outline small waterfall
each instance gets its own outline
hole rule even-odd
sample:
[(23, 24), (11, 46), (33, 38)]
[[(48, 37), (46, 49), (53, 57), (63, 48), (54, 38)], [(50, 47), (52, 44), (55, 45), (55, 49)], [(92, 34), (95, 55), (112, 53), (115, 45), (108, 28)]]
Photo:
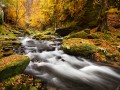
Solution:
[(23, 38), (19, 38), (24, 48), (24, 54), (30, 57), (31, 60), (28, 66), (25, 71), (25, 72), (33, 75), (48, 82), (49, 83), (54, 85), (60, 88), (62, 88), (66, 90), (116, 90), (116, 89), (120, 83), (120, 73), (117, 72), (113, 69), (111, 67), (98, 65), (94, 63), (90, 62), (91, 61), (80, 57), (71, 56), (65, 53), (64, 52), (61, 47), (61, 44), (62, 38), (58, 38), (54, 41), (50, 41), (44, 40), (38, 41), (34, 39), (31, 38), (33, 37), (21, 37)]

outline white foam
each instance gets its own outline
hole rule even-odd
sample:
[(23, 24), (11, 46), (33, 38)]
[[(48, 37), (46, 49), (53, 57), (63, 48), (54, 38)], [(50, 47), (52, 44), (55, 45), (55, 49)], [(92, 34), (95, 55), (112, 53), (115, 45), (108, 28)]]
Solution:
[[(101, 66), (93, 63), (88, 60), (83, 58), (79, 58), (79, 59), (73, 56), (66, 54), (61, 50), (56, 49), (55, 51), (51, 51), (35, 52), (36, 53), (28, 52), (26, 55), (30, 57), (32, 61), (30, 63), (26, 69), (26, 72), (31, 74), (42, 79), (46, 80), (46, 81), (55, 85), (59, 87), (61, 87), (65, 88), (69, 90), (111, 90), (115, 89), (119, 82), (120, 85), (120, 74), (117, 73), (109, 67), (105, 66)], [(35, 42), (38, 42), (32, 39), (27, 37), (20, 41), (24, 44), (22, 45), (26, 45), (28, 40), (32, 40)], [(46, 45), (54, 44), (53, 42), (47, 41), (49, 42), (44, 42), (48, 44)], [(37, 61), (33, 60), (36, 59), (37, 59)], [(30, 49), (28, 48), (27, 48), (25, 49)], [(116, 80), (113, 79), (117, 78), (116, 79)], [(85, 88), (88, 87), (88, 89)], [(35, 46), (34, 48), (36, 48)]]

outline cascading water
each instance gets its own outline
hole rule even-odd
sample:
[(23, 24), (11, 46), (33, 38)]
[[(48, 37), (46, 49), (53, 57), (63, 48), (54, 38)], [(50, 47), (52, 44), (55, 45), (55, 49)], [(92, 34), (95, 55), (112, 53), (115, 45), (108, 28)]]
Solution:
[(31, 74), (52, 84), (58, 87), (62, 88), (66, 90), (116, 90), (116, 89), (120, 84), (120, 73), (116, 72), (112, 68), (105, 66), (98, 65), (93, 63), (86, 59), (79, 57), (71, 56), (63, 52), (63, 51), (61, 48), (61, 38), (58, 38), (54, 41), (48, 41), (44, 40), (38, 41), (29, 37), (21, 37), (23, 38), (19, 38), (24, 48), (24, 52), (21, 53), (23, 53), (28, 56), (29, 56), (31, 60), (28, 66), (25, 71), (27, 73)]

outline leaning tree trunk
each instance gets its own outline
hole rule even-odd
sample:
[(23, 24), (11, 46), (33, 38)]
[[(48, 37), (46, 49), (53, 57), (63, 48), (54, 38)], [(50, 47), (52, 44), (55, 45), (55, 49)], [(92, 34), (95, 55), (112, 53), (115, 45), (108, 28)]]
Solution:
[(0, 0), (0, 23), (1, 25), (4, 21), (4, 13), (3, 9), (5, 6), (2, 2), (2, 0)]
[(108, 2), (108, 0), (102, 0), (101, 4), (101, 8), (99, 12), (98, 26), (97, 31), (103, 32), (104, 33), (108, 31), (109, 30), (107, 22), (107, 12), (109, 7)]

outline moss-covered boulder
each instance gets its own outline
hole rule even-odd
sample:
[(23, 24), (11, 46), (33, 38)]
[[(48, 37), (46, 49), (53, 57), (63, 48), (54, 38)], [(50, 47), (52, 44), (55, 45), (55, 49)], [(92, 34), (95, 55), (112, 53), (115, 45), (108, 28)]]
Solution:
[(5, 40), (4, 38), (0, 38), (3, 40), (0, 40), (0, 43), (1, 47), (0, 45), (1, 51), (0, 49), (1, 53), (0, 55), (1, 57), (4, 56), (8, 56), (14, 54), (14, 49), (18, 48), (21, 44), (22, 43), (16, 40)]
[(75, 33), (74, 32), (65, 37), (66, 38), (80, 38), (87, 39), (89, 35), (89, 34), (84, 31), (80, 31)]
[(0, 81), (1, 81), (8, 78), (16, 75), (22, 73), (28, 64), (30, 60), (29, 59), (27, 56), (19, 55), (12, 55), (1, 59), (0, 62)]
[(42, 33), (39, 33), (35, 35), (34, 34), (33, 38), (39, 40), (55, 40), (53, 39), (55, 38), (50, 35), (46, 35)]
[(79, 38), (73, 38), (69, 39), (63, 40), (62, 45), (63, 49), (66, 53), (74, 55), (78, 55), (88, 57), (92, 56), (97, 50), (95, 45), (91, 42), (88, 40), (83, 39)]

